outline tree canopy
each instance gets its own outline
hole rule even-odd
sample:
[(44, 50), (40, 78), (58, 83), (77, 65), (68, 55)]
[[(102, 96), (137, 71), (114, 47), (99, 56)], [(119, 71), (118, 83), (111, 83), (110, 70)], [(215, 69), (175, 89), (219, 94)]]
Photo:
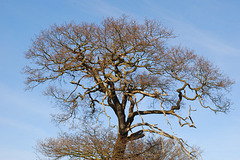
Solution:
[[(180, 126), (184, 126), (195, 127), (190, 114), (192, 110), (189, 106), (193, 101), (195, 105), (209, 109), (215, 112), (225, 112), (229, 110), (230, 104), (227, 94), (233, 82), (225, 75), (213, 64), (204, 58), (195, 54), (193, 50), (179, 46), (172, 46), (167, 43), (167, 39), (175, 38), (173, 32), (155, 20), (150, 20), (146, 19), (142, 24), (125, 16), (118, 18), (105, 18), (101, 24), (89, 23), (80, 23), (82, 24), (69, 23), (61, 25), (54, 25), (43, 31), (33, 39), (32, 47), (26, 52), (26, 58), (31, 60), (33, 64), (25, 68), (27, 79), (26, 83), (29, 88), (33, 88), (41, 84), (46, 84), (46, 94), (53, 97), (64, 112), (55, 118), (59, 121), (64, 121), (76, 117), (77, 114), (86, 115), (91, 115), (105, 113), (109, 120), (111, 117), (107, 114), (106, 109), (112, 109), (117, 119), (118, 133), (118, 137), (115, 144), (112, 159), (123, 158), (127, 143), (134, 140), (144, 137), (146, 133), (158, 134), (173, 139), (179, 143), (185, 152), (191, 157), (193, 157), (192, 153), (187, 150), (182, 140), (173, 134), (168, 133), (158, 126), (159, 122), (152, 123), (145, 121), (144, 115), (150, 116), (154, 114), (164, 116), (169, 125), (168, 116), (177, 118)], [(177, 111), (189, 107), (189, 113), (186, 117)], [(149, 108), (150, 103), (142, 102), (147, 100), (156, 102), (154, 108)], [(140, 117), (140, 121), (135, 120)]]

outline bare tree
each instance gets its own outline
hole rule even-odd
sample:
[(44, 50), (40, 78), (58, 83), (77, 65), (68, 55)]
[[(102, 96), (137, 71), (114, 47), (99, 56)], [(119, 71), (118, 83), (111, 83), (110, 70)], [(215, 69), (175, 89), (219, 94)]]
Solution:
[[(49, 138), (39, 142), (36, 149), (37, 151), (47, 157), (54, 159), (54, 160), (67, 158), (74, 159), (111, 159), (113, 152), (114, 144), (117, 138), (117, 134), (113, 130), (112, 128), (105, 128), (101, 126), (83, 125), (83, 129), (79, 132), (79, 131), (72, 133), (60, 133), (57, 138)], [(129, 160), (142, 160), (146, 159), (159, 160), (186, 160), (190, 158), (182, 151), (180, 146), (175, 144), (172, 139), (165, 140), (161, 137), (156, 138), (147, 138), (147, 140), (141, 139), (128, 143), (126, 147), (125, 158)], [(199, 151), (196, 147), (193, 149)]]
[[(145, 116), (159, 115), (165, 117), (167, 124), (171, 126), (168, 116), (175, 117), (178, 121), (180, 126), (184, 126), (195, 127), (191, 115), (191, 106), (187, 115), (177, 111), (192, 105), (196, 105), (195, 101), (201, 106), (216, 112), (225, 112), (229, 110), (230, 102), (226, 96), (233, 81), (219, 71), (220, 70), (207, 60), (197, 55), (192, 51), (180, 46), (169, 46), (166, 41), (170, 38), (174, 38), (174, 34), (161, 24), (153, 20), (146, 20), (141, 24), (124, 16), (116, 19), (112, 18), (104, 19), (101, 25), (84, 23), (78, 24), (73, 23), (61, 25), (54, 25), (43, 31), (34, 39), (31, 47), (26, 53), (26, 58), (31, 60), (32, 66), (27, 66), (25, 72), (27, 75), (27, 86), (32, 89), (40, 84), (47, 84), (46, 94), (55, 98), (61, 107), (64, 113), (55, 117), (60, 122), (76, 117), (78, 113), (82, 115), (94, 115), (94, 113), (105, 113), (109, 120), (112, 118), (107, 113), (108, 108), (112, 110), (117, 118), (118, 122), (118, 136), (113, 151), (112, 159), (123, 159), (128, 142), (144, 137), (146, 133), (158, 134), (173, 139), (180, 144), (186, 154), (193, 158), (192, 153), (185, 148), (185, 143), (173, 133), (166, 132), (156, 124), (146, 120)], [(155, 102), (154, 108), (149, 108), (150, 104), (149, 101)]]
[(76, 159), (110, 159), (111, 156), (113, 151), (114, 144), (116, 140), (116, 135), (110, 129), (95, 127), (97, 126), (93, 127), (90, 125), (84, 125), (80, 132), (68, 133), (60, 133), (58, 137), (56, 138), (49, 138), (39, 142), (37, 145), (36, 150), (43, 155), (50, 158), (55, 159), (69, 158)]

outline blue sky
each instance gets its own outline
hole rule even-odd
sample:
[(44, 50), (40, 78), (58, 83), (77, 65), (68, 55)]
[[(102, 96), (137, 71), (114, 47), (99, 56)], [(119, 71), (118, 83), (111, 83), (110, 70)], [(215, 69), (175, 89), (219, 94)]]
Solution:
[(0, 160), (32, 160), (37, 158), (33, 148), (38, 140), (48, 137), (56, 136), (59, 129), (51, 121), (50, 114), (57, 111), (50, 102), (50, 100), (41, 94), (41, 86), (31, 92), (24, 92), (24, 75), (21, 73), (24, 66), (29, 63), (24, 59), (24, 52), (27, 51), (31, 44), (31, 39), (42, 30), (55, 23), (60, 24), (66, 22), (75, 21), (76, 23), (84, 21), (100, 23), (102, 18), (110, 16), (118, 17), (124, 14), (131, 16), (140, 22), (144, 20), (145, 17), (159, 20), (168, 27), (173, 29), (178, 38), (171, 43), (179, 43), (192, 49), (198, 54), (206, 57), (217, 65), (223, 71), (236, 81), (230, 96), (233, 102), (231, 113), (225, 114), (215, 114), (209, 111), (200, 108), (193, 115), (197, 129), (177, 128), (177, 134), (188, 140), (189, 144), (195, 144), (201, 147), (204, 151), (203, 158), (207, 160), (238, 160), (240, 156), (240, 117), (239, 96), (240, 84), (239, 64), (240, 56), (240, 1), (236, 0), (160, 0), (49, 0), (43, 0), (39, 1), (33, 0), (0, 0), (0, 19), (1, 23), (0, 28), (0, 92)]

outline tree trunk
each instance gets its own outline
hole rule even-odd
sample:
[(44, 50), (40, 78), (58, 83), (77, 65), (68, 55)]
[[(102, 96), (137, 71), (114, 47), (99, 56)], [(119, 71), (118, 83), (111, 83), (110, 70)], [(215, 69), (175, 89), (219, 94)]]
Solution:
[(126, 146), (128, 141), (127, 140), (127, 134), (124, 135), (118, 134), (118, 137), (114, 146), (114, 148), (112, 158), (113, 160), (120, 159), (124, 159), (123, 156), (124, 158), (125, 149), (126, 151)]

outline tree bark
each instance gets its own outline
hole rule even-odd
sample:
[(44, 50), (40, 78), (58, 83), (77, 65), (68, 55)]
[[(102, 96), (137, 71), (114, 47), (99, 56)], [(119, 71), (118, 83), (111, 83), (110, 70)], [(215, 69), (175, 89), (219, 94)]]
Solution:
[(126, 148), (126, 146), (128, 142), (127, 138), (127, 134), (121, 135), (119, 132), (118, 137), (114, 146), (114, 148), (112, 158), (114, 160), (120, 159), (124, 159), (124, 155)]

